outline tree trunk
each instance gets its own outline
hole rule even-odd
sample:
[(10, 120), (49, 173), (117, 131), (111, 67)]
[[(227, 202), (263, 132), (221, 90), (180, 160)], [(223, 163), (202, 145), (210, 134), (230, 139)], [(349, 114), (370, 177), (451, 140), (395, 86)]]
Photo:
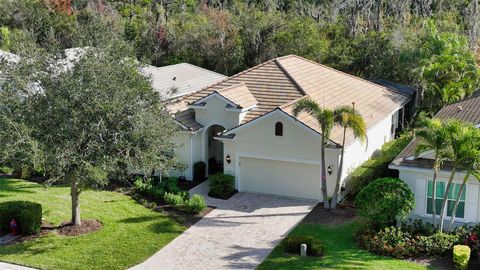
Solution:
[(80, 204), (79, 199), (80, 191), (78, 185), (78, 181), (76, 177), (72, 177), (71, 184), (71, 194), (72, 212), (72, 216), (71, 223), (76, 226), (80, 226), (81, 224), (80, 209)]
[(324, 208), (329, 209), (329, 205), (327, 189), (326, 169), (325, 154), (325, 136), (322, 135), (321, 140), (321, 185), (323, 200), (324, 204)]
[(432, 213), (433, 211), (432, 220), (433, 226), (436, 227), (436, 184), (438, 175), (439, 167), (437, 160), (437, 158), (434, 167), (433, 181), (432, 186), (433, 186), (432, 195)]
[(442, 206), (440, 216), (440, 221), (439, 232), (442, 232), (444, 223), (445, 213), (446, 206), (448, 199), (448, 193), (450, 189), (452, 181), (454, 177), (456, 170), (456, 165), (454, 165), (451, 172), (448, 182), (443, 198), (442, 202)]
[(470, 175), (470, 174), (468, 171), (465, 176), (460, 189), (457, 197), (455, 202), (448, 228), (448, 231), (451, 231), (455, 218), (455, 217), (460, 200), (460, 198), (463, 192), (467, 182)]
[(333, 195), (331, 206), (332, 209), (336, 209), (337, 205), (338, 195), (340, 191), (341, 180), (343, 168), (344, 156), (344, 151), (346, 132), (346, 127), (344, 127), (343, 137), (341, 151), (340, 161), (337, 174), (337, 179), (335, 189)]

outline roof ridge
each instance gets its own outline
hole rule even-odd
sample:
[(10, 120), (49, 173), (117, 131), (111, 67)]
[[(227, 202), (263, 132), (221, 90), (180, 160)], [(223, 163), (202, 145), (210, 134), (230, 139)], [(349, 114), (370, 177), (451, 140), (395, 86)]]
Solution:
[(388, 88), (379, 84), (374, 83), (368, 80), (350, 74), (333, 68), (323, 64), (314, 61), (294, 54), (290, 54), (292, 55), (287, 55), (282, 57), (282, 58), (295, 57), (300, 59), (311, 63), (322, 67), (330, 70), (334, 72), (342, 74), (354, 79), (360, 80), (367, 83), (384, 89), (390, 92), (393, 92), (407, 97), (409, 96), (405, 94), (393, 89)]
[(227, 91), (242, 85), (245, 85), (247, 88), (248, 90), (248, 87), (245, 82), (240, 82), (235, 84), (234, 84), (230, 86), (228, 86), (224, 88), (218, 89), (220, 90), (216, 90), (214, 91), (220, 94), (222, 92)]
[(480, 100), (480, 95), (475, 96), (473, 95), (471, 96), (458, 101), (454, 102), (450, 104), (448, 104), (441, 108), (436, 114), (438, 114), (438, 112), (439, 112), (443, 109), (447, 107), (449, 107), (462, 102), (465, 102), (472, 99), (479, 98)]
[(307, 95), (306, 91), (301, 87), (299, 83), (295, 80), (285, 68), (285, 67), (277, 60), (281, 58), (275, 58), (274, 61), (277, 65), (287, 77), (295, 86), (295, 87), (299, 89), (300, 91), (304, 96)]
[(259, 68), (263, 66), (268, 64), (274, 60), (272, 59), (262, 63), (243, 71), (228, 77), (222, 80), (209, 85), (202, 88), (196, 91), (194, 91), (188, 94), (181, 97), (181, 99), (184, 99), (202, 91), (203, 91), (211, 87), (218, 85), (227, 81), (235, 78), (246, 73)]

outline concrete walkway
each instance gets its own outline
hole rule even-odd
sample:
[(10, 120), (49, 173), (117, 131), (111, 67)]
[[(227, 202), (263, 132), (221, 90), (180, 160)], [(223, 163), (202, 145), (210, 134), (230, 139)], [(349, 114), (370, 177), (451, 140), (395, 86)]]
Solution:
[(132, 268), (136, 270), (151, 269), (173, 270), (182, 269), (254, 269), (268, 256), (271, 251), (288, 232), (296, 226), (313, 208), (316, 202), (291, 199), (244, 193), (238, 193), (228, 200), (221, 200), (210, 198), (206, 195), (208, 187), (207, 181), (189, 191), (193, 194), (205, 195), (208, 205), (218, 207), (143, 263)]
[(26, 267), (17, 265), (11, 264), (0, 262), (0, 269), (3, 270), (37, 270), (35, 269)]

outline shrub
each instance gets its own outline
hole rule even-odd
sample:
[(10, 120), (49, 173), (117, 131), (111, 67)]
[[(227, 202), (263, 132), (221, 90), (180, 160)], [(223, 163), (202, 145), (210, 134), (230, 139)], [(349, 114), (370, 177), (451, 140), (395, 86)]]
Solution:
[(463, 270), (467, 269), (469, 260), (470, 258), (471, 249), (467, 246), (463, 245), (455, 245), (453, 248), (453, 260), (458, 269)]
[(11, 219), (15, 219), (17, 221), (20, 231), (24, 234), (35, 234), (40, 230), (42, 221), (42, 206), (37, 203), (26, 201), (8, 201), (0, 204), (0, 229), (7, 231), (9, 230), (9, 226)]
[(167, 192), (176, 194), (180, 193), (180, 189), (178, 186), (178, 178), (176, 177), (167, 177), (169, 178), (162, 179), (162, 180), (159, 185), (162, 188)]
[(164, 199), (166, 203), (175, 207), (176, 207), (180, 206), (184, 204), (184, 200), (181, 195), (178, 195), (171, 193), (166, 192), (164, 195)]
[(0, 165), (0, 174), (9, 174), (13, 173), (14, 170), (13, 169), (9, 167), (4, 165)]
[(232, 195), (235, 191), (234, 185), (235, 183), (235, 178), (232, 176), (227, 174), (219, 173), (209, 177), (209, 191), (208, 195), (212, 197), (226, 199)]
[(203, 161), (199, 161), (199, 162), (194, 163), (193, 170), (193, 175), (194, 181), (202, 181), (205, 179), (206, 171), (206, 165)]
[(408, 223), (402, 222), (401, 227), (403, 230), (408, 232), (413, 235), (418, 235), (429, 236), (435, 234), (437, 231), (433, 224), (424, 222), (420, 219), (415, 219), (412, 223)]
[(315, 238), (311, 236), (288, 236), (281, 242), (285, 252), (289, 253), (300, 254), (300, 250), (301, 244), (307, 244), (307, 255), (310, 256), (322, 257), (324, 254), (324, 247), (320, 240)]
[(368, 185), (356, 196), (355, 205), (357, 206), (358, 214), (369, 219), (376, 224), (381, 225), (390, 225), (394, 223), (397, 217), (405, 217), (414, 207), (414, 196), (413, 194), (405, 183), (399, 179), (395, 178), (379, 178)]
[(407, 145), (411, 140), (412, 136), (405, 134), (398, 138), (389, 142), (385, 143), (382, 147), (380, 155), (377, 156), (366, 161), (360, 166), (355, 169), (349, 176), (346, 188), (349, 193), (348, 198), (355, 198), (358, 193), (372, 181), (380, 177), (398, 177), (398, 172), (389, 169), (388, 166), (392, 161)]
[(428, 236), (418, 235), (414, 235), (407, 231), (399, 227), (390, 226), (392, 227), (387, 227), (377, 232), (369, 231), (363, 232), (357, 239), (360, 245), (367, 250), (373, 253), (381, 255), (399, 258), (406, 258), (421, 257), (425, 258), (441, 256), (445, 255), (446, 252), (452, 249), (453, 245), (458, 242), (459, 238), (457, 234), (436, 233)]
[(190, 198), (190, 199), (185, 202), (185, 210), (190, 213), (195, 214), (197, 214), (203, 211), (207, 206), (207, 205), (203, 196), (196, 194)]
[(136, 192), (146, 195), (148, 192), (152, 187), (152, 185), (150, 179), (144, 180), (142, 177), (138, 176), (134, 178), (133, 186)]

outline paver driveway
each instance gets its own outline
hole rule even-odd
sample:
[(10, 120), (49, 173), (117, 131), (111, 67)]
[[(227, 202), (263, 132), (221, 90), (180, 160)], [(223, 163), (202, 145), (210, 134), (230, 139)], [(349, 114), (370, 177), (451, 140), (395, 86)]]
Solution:
[(210, 198), (205, 195), (209, 183), (206, 181), (189, 192), (204, 195), (208, 204), (217, 208), (187, 230), (182, 234), (143, 263), (132, 268), (136, 270), (143, 269), (209, 269), (255, 269), (268, 255), (271, 251), (287, 233), (310, 212), (317, 202), (274, 197), (245, 193), (237, 193), (227, 201)]

